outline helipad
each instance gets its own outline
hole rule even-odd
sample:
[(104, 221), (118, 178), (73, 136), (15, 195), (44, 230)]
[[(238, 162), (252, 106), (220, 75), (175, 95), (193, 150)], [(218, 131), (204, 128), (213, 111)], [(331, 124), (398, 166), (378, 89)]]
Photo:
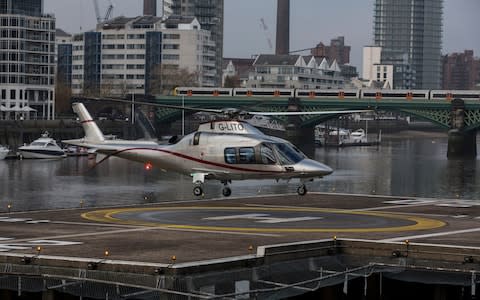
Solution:
[(119, 208), (93, 211), (82, 214), (83, 218), (93, 221), (127, 225), (148, 226), (176, 229), (246, 232), (297, 233), (358, 232), (395, 232), (433, 229), (445, 226), (443, 221), (405, 214), (386, 213), (369, 211), (355, 211), (343, 209), (325, 209), (313, 207), (255, 207), (233, 206), (174, 206), (167, 207)]
[[(416, 278), (425, 278), (425, 283), (444, 280), (447, 271), (450, 284), (467, 285), (480, 277), (480, 206), (476, 201), (402, 198), (373, 196), (312, 193), (303, 197), (296, 195), (278, 195), (243, 198), (162, 202), (132, 207), (86, 208), (46, 211), (5, 212), (0, 214), (0, 291), (3, 286), (16, 290), (31, 288), (33, 293), (55, 289), (60, 292), (85, 297), (117, 299), (148, 299), (174, 295), (191, 299), (236, 298), (253, 293), (260, 299), (264, 296), (272, 299), (315, 290), (321, 286), (343, 284), (342, 292), (345, 280), (363, 274), (370, 276), (374, 282), (361, 290), (374, 289), (385, 271), (398, 280), (415, 272)], [(30, 283), (23, 285), (23, 277), (27, 277)], [(425, 270), (420, 277), (419, 270)]]

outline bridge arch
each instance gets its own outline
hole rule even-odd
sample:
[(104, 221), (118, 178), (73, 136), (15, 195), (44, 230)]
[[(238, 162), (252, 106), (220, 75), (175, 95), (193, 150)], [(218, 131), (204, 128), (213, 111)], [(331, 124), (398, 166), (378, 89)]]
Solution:
[[(382, 109), (382, 111), (388, 111), (406, 114), (407, 115), (417, 117), (423, 120), (428, 121), (444, 129), (449, 129), (451, 125), (450, 116), (450, 112), (443, 110), (428, 109), (424, 110), (418, 110), (398, 109), (390, 108), (388, 109)], [(303, 118), (302, 122), (301, 127), (309, 127), (314, 126), (329, 120), (337, 118), (338, 116), (336, 113), (331, 115), (326, 115), (308, 116)], [(357, 109), (359, 108), (353, 107), (347, 109)], [(478, 125), (480, 126), (480, 121)]]

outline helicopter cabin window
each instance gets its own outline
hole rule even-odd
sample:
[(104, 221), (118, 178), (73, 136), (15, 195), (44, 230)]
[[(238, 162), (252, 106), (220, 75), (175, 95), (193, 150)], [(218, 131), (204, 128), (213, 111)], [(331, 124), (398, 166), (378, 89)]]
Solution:
[(239, 163), (242, 164), (253, 164), (256, 162), (255, 159), (255, 152), (253, 147), (241, 147), (243, 148), (239, 148)]
[(236, 153), (236, 149), (234, 148), (225, 148), (224, 153), (225, 158), (225, 162), (229, 164), (236, 164), (237, 162)]
[(275, 164), (276, 162), (276, 160), (274, 152), (272, 148), (264, 144), (262, 144), (260, 150), (261, 160), (263, 164)]
[(196, 132), (194, 135), (193, 140), (193, 145), (199, 145), (200, 137), (201, 132), (200, 134), (200, 132)]

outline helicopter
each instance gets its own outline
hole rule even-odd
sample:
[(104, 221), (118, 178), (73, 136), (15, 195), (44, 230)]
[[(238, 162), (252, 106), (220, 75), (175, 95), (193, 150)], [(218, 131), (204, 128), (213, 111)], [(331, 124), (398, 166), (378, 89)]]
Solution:
[[(157, 167), (165, 171), (172, 171), (192, 177), (194, 195), (199, 197), (204, 195), (204, 184), (206, 180), (219, 180), (223, 185), (222, 193), (226, 198), (232, 194), (230, 185), (233, 180), (262, 179), (286, 180), (299, 179), (300, 183), (297, 188), (297, 193), (302, 196), (307, 193), (306, 183), (333, 173), (332, 168), (322, 163), (309, 158), (290, 142), (283, 139), (265, 134), (261, 131), (247, 122), (235, 117), (240, 113), (234, 109), (223, 110), (191, 108), (182, 106), (162, 105), (154, 105), (171, 108), (186, 109), (227, 115), (227, 119), (213, 120), (200, 124), (197, 131), (191, 133), (167, 145), (162, 145), (154, 141), (139, 141), (115, 139), (108, 139), (102, 132), (93, 119), (83, 103), (76, 102), (71, 105), (77, 115), (85, 133), (84, 138), (72, 140), (64, 140), (62, 143), (88, 148), (96, 152), (109, 156), (114, 156), (137, 162), (143, 163), (146, 169)], [(314, 114), (341, 114), (365, 112), (367, 110), (351, 110), (347, 111), (299, 112), (280, 112), (276, 113), (254, 112), (245, 112), (251, 115), (289, 115)], [(136, 104), (152, 105), (151, 103), (136, 102)]]

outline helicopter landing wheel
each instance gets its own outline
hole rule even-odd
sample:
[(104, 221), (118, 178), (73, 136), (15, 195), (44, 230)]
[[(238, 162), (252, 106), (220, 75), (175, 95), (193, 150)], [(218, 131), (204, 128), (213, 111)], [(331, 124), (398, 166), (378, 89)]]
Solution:
[(305, 185), (304, 184), (300, 185), (297, 189), (297, 191), (298, 195), (303, 196), (307, 193), (307, 189)]
[(198, 185), (194, 187), (193, 190), (193, 194), (198, 197), (203, 195), (203, 188), (200, 186)]
[(222, 189), (222, 192), (223, 196), (228, 197), (230, 196), (232, 192), (230, 187), (226, 186)]

